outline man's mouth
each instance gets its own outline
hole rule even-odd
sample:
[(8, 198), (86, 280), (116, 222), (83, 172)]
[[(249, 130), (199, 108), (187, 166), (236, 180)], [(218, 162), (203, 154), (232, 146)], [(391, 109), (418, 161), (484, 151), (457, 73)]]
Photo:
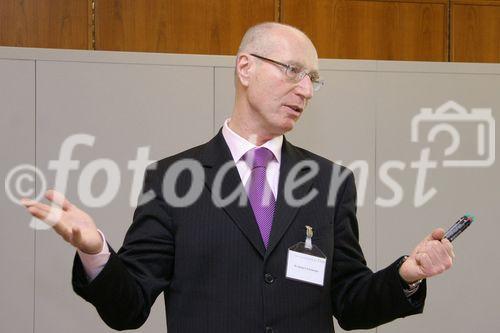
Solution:
[(302, 107), (295, 105), (283, 105), (286, 107), (298, 113), (302, 113), (303, 109)]

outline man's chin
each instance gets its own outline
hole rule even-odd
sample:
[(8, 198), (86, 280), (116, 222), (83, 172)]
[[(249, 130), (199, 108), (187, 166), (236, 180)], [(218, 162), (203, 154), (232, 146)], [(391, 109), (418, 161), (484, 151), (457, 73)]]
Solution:
[(293, 130), (296, 122), (296, 119), (292, 119), (287, 117), (287, 118), (282, 119), (281, 118), (279, 122), (274, 122), (273, 126), (272, 127), (268, 127), (268, 129), (273, 135), (271, 136), (275, 137), (281, 135), (282, 135)]
[(283, 134), (292, 131), (295, 125), (295, 120), (288, 119), (284, 124), (283, 123), (280, 129), (282, 135)]

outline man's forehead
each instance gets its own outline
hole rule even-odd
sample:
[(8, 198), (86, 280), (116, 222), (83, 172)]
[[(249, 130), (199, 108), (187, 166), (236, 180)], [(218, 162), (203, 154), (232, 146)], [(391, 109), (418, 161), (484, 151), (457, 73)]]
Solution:
[(318, 71), (318, 63), (317, 54), (314, 46), (311, 41), (304, 36), (293, 31), (283, 31), (272, 37), (274, 43), (279, 47), (275, 47), (273, 52), (281, 61), (294, 66), (307, 69), (311, 71)]

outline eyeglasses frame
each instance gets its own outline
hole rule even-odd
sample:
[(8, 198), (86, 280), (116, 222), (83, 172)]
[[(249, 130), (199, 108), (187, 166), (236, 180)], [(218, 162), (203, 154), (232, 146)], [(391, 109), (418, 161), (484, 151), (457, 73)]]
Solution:
[[(312, 74), (304, 69), (296, 74), (295, 78), (293, 78), (296, 82), (300, 82), (306, 75), (310, 78), (311, 82), (313, 85), (313, 91), (319, 91), (324, 84), (324, 81), (317, 77), (310, 75)], [(250, 55), (262, 60), (267, 61), (274, 64), (282, 67), (285, 69), (285, 73), (289, 73), (289, 72), (294, 73), (293, 69), (300, 69), (296, 66), (292, 65), (283, 63), (266, 57), (264, 57), (254, 53), (250, 53)], [(292, 78), (287, 74), (287, 77)]]

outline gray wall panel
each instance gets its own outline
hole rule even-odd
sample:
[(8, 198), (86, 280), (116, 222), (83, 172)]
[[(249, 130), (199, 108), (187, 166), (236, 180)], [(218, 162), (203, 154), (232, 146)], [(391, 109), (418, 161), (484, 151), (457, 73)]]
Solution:
[[(442, 160), (463, 160), (475, 157), (478, 122), (449, 121), (461, 134), (460, 145), (456, 153), (445, 157), (444, 151), (451, 142), (451, 137), (445, 133), (438, 135), (433, 143), (427, 141), (426, 135), (439, 121), (420, 124), (421, 140), (417, 143), (410, 142), (411, 120), (424, 107), (432, 108), (434, 114), (438, 107), (449, 100), (454, 100), (471, 112), (471, 108), (485, 107), (492, 108), (493, 116), (498, 118), (500, 107), (498, 96), (500, 76), (426, 73), (379, 73), (378, 82), (377, 155), (378, 168), (389, 160), (401, 160), (407, 167), (403, 170), (392, 169), (389, 174), (403, 187), (404, 195), (401, 204), (391, 208), (378, 207), (377, 252), (378, 262), (382, 265), (391, 263), (399, 253), (407, 253), (424, 237), (436, 227), (447, 228), (466, 212), (474, 213), (478, 219), (465, 234), (454, 242), (456, 258), (454, 267), (444, 275), (429, 280), (429, 292), (425, 313), (421, 316), (400, 320), (380, 328), (378, 332), (491, 332), (500, 330), (500, 320), (498, 316), (500, 301), (495, 290), (500, 274), (496, 263), (500, 262), (500, 254), (494, 249), (500, 212), (496, 202), (500, 194), (500, 168), (497, 163), (490, 167), (443, 167)], [(426, 191), (433, 187), (437, 190), (436, 195), (421, 207), (415, 207), (414, 194), (418, 172), (410, 166), (412, 161), (419, 161), (422, 149), (430, 148), (430, 160), (437, 161), (437, 168), (428, 171), (425, 184)], [(377, 185), (379, 195), (386, 198), (391, 197), (394, 193), (378, 178)], [(447, 113), (457, 114), (451, 108)], [(496, 147), (500, 142), (497, 136)]]
[[(0, 214), (1, 218), (0, 231), (0, 289), (0, 332), (29, 332), (33, 331), (34, 277), (34, 243), (35, 233), (33, 229), (29, 228), (30, 217), (21, 206), (14, 204), (2, 187), (0, 194)], [(35, 159), (35, 121), (35, 92), (34, 88), (35, 68), (35, 61), (21, 61), (0, 59), (0, 150), (1, 154), (0, 173), (0, 178), (5, 181), (10, 171), (19, 166), (25, 164), (34, 165)], [(13, 194), (17, 199), (21, 198), (16, 190), (16, 180), (20, 180), (23, 174), (33, 178), (35, 173), (27, 168), (13, 174), (8, 184)], [(28, 191), (36, 188), (34, 178), (26, 179), (21, 184), (21, 191)]]
[[(211, 137), (213, 125), (213, 111), (212, 68), (199, 67), (57, 62), (39, 62), (37, 75), (38, 103), (38, 132), (37, 161), (47, 174), (50, 186), (54, 186), (55, 172), (47, 169), (49, 161), (58, 159), (60, 148), (65, 139), (76, 133), (87, 133), (96, 138), (93, 147), (78, 145), (73, 152), (73, 158), (80, 161), (79, 169), (70, 172), (66, 194), (71, 200), (91, 215), (116, 250), (120, 247), (131, 220), (134, 206), (129, 204), (133, 175), (127, 166), (129, 161), (135, 159), (139, 147), (150, 146), (150, 160), (160, 159), (206, 141)], [(94, 309), (73, 294), (70, 284), (70, 267), (74, 251), (54, 233), (45, 231), (39, 233), (37, 248), (36, 314), (35, 323), (38, 332), (99, 332), (110, 331), (98, 317)], [(117, 164), (121, 173), (118, 194), (106, 207), (90, 207), (79, 197), (78, 180), (82, 173), (94, 160), (102, 158), (110, 159)], [(165, 331), (164, 298), (160, 295), (146, 324), (141, 328), (140, 332), (156, 332)], [(91, 188), (95, 197), (101, 194), (108, 182), (103, 171), (95, 175)], [(54, 313), (58, 314), (59, 320), (54, 320)]]
[[(447, 227), (466, 211), (477, 214), (478, 221), (455, 243), (456, 261), (451, 271), (430, 280), (427, 304), (423, 315), (396, 321), (378, 328), (377, 332), (491, 332), (500, 330), (499, 307), (495, 282), (500, 279), (499, 260), (495, 237), (498, 233), (500, 168), (497, 163), (489, 167), (445, 168), (441, 165), (428, 171), (424, 190), (435, 187), (438, 193), (422, 207), (414, 207), (414, 195), (417, 172), (410, 163), (418, 160), (422, 149), (429, 147), (431, 160), (442, 161), (451, 136), (441, 133), (434, 143), (427, 143), (425, 135), (432, 129), (433, 123), (422, 123), (420, 143), (410, 141), (411, 119), (424, 107), (436, 108), (448, 100), (454, 100), (468, 109), (475, 107), (491, 107), (496, 118), (499, 108), (500, 65), (321, 60), (321, 64), (327, 84), (315, 97), (292, 133), (286, 135), (291, 142), (333, 160), (342, 160), (345, 165), (357, 160), (364, 160), (368, 166), (368, 183), (363, 205), (359, 209), (360, 237), (370, 268), (382, 268), (409, 251), (436, 226)], [(59, 151), (65, 139), (76, 133), (85, 133), (95, 138), (94, 146), (79, 145), (72, 152), (73, 159), (80, 161), (78, 169), (69, 172), (67, 193), (69, 198), (92, 215), (115, 249), (119, 248), (130, 222), (135, 203), (129, 204), (134, 173), (126, 165), (135, 158), (139, 147), (149, 146), (152, 161), (207, 141), (231, 113), (234, 99), (232, 57), (191, 56), (108, 52), (62, 51), (0, 48), (1, 148), (6, 158), (0, 166), (0, 174), (4, 178), (9, 170), (20, 163), (35, 164), (35, 64), (37, 58), (36, 107), (36, 163), (46, 177), (50, 187), (54, 186), (55, 172), (47, 169), (49, 161), (58, 159)], [(2, 296), (0, 318), (0, 331), (39, 332), (110, 332), (92, 308), (71, 291), (70, 272), (74, 250), (51, 231), (36, 231), (28, 228), (29, 218), (24, 210), (6, 200), (1, 192)], [(103, 158), (114, 160), (120, 171), (119, 192), (106, 207), (91, 207), (78, 196), (78, 179), (94, 160)], [(453, 158), (468, 158), (477, 152), (477, 123), (463, 122), (453, 125), (461, 134), (461, 143)], [(403, 200), (394, 207), (384, 208), (375, 201), (392, 197), (394, 192), (379, 176), (382, 166), (390, 160), (403, 166), (402, 170), (391, 168), (388, 173), (403, 189)], [(147, 323), (139, 332), (165, 332), (164, 304), (160, 296)], [(101, 194), (107, 183), (106, 174), (100, 170), (89, 185), (94, 196)], [(358, 186), (362, 187), (360, 174), (356, 171)]]
[(223, 124), (225, 120), (230, 117), (233, 110), (234, 101), (235, 97), (234, 78), (234, 68), (216, 67), (214, 75), (215, 75), (215, 111), (214, 109), (215, 115), (214, 117), (215, 121), (214, 135), (218, 131)]
[[(376, 270), (376, 245), (375, 241), (376, 225), (374, 200), (375, 196), (374, 166), (375, 162), (375, 119), (376, 111), (374, 102), (376, 98), (375, 93), (375, 73), (369, 71), (365, 72), (343, 71), (321, 71), (326, 84), (320, 91), (316, 92), (309, 106), (287, 137), (291, 142), (333, 161), (337, 161), (346, 166), (355, 166), (354, 161), (360, 161), (364, 164), (363, 170), (354, 168), (358, 190), (358, 196), (364, 196), (363, 202), (358, 202), (358, 217), (361, 245), (370, 268)], [(336, 332), (344, 332), (335, 322)], [(366, 183), (361, 174), (367, 174)], [(365, 330), (361, 332), (373, 332), (376, 330)], [(363, 94), (358, 93), (363, 90)]]

